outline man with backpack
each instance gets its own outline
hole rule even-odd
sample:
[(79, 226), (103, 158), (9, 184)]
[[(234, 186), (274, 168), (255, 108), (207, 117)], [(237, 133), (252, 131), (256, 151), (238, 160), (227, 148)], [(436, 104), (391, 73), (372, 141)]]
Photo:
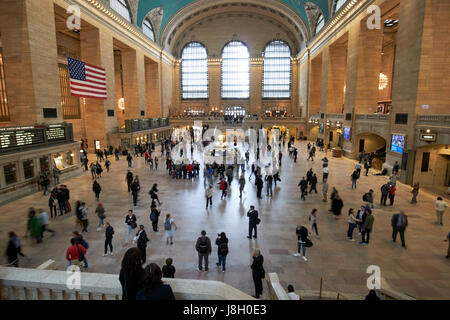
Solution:
[(195, 247), (198, 253), (199, 260), (198, 261), (198, 267), (199, 271), (202, 271), (202, 262), (204, 259), (205, 263), (205, 271), (208, 271), (208, 258), (211, 253), (212, 250), (210, 238), (206, 237), (206, 231), (202, 229), (201, 234), (201, 235), (197, 240)]
[(225, 267), (226, 261), (226, 257), (229, 251), (228, 248), (228, 239), (226, 236), (225, 232), (221, 232), (223, 233), (218, 234), (218, 238), (216, 240), (216, 244), (218, 247), (218, 262), (215, 264), (218, 266), (222, 265), (222, 272), (225, 272), (226, 268)]

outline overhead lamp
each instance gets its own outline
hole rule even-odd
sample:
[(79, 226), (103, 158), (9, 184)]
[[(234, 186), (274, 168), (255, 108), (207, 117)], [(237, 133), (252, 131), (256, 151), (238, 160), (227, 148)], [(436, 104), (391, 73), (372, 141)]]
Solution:
[(122, 110), (125, 110), (124, 99), (123, 97), (119, 99), (118, 102), (118, 108)]

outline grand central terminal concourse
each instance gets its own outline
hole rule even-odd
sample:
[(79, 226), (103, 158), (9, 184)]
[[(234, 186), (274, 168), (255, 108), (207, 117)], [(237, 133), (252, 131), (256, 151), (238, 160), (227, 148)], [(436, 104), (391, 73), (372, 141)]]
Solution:
[[(283, 308), (296, 308), (313, 300), (353, 300), (382, 300), (450, 300), (450, 0), (0, 0), (0, 305), (19, 300), (59, 301), (114, 300), (119, 309), (123, 300), (177, 300), (159, 307), (167, 319), (195, 319), (196, 314), (213, 318), (243, 314), (235, 304), (245, 305), (246, 319), (275, 317), (278, 300), (302, 300), (283, 303)], [(221, 300), (218, 309), (204, 300)]]

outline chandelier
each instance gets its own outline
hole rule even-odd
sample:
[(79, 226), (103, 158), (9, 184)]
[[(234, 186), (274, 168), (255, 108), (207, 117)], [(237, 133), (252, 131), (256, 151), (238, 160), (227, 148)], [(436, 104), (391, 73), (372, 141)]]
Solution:
[(379, 82), (379, 89), (380, 91), (386, 88), (387, 88), (389, 82), (388, 78), (384, 73), (380, 73)]

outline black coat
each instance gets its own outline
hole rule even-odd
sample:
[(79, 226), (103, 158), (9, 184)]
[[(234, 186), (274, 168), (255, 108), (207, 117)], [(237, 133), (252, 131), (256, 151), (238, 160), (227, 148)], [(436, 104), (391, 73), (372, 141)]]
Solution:
[[(145, 230), (143, 230), (139, 236), (138, 240), (137, 241), (137, 247), (140, 248), (146, 248), (147, 246), (147, 242), (149, 242), (150, 241), (147, 236)], [(139, 234), (138, 232), (137, 235)]]
[(257, 257), (253, 257), (253, 262), (251, 266), (253, 277), (257, 278), (261, 278), (261, 279), (265, 278), (265, 271), (263, 267), (263, 264), (264, 260), (262, 255), (261, 255)]
[(331, 205), (332, 212), (336, 215), (340, 215), (343, 205), (343, 201), (338, 199), (334, 198), (332, 202), (332, 207)]
[(256, 224), (258, 217), (258, 211), (256, 210), (252, 210), (254, 211), (248, 211), (247, 216), (248, 218), (249, 216), (249, 224)]
[(144, 274), (144, 270), (142, 268), (136, 272), (131, 274), (127, 274), (123, 269), (120, 270), (119, 279), (122, 286), (122, 300), (136, 300), (136, 293), (142, 289), (143, 278)]
[(175, 300), (175, 297), (171, 288), (170, 285), (165, 284), (161, 284), (154, 287), (150, 289), (143, 289), (138, 292), (136, 296), (136, 300)]

